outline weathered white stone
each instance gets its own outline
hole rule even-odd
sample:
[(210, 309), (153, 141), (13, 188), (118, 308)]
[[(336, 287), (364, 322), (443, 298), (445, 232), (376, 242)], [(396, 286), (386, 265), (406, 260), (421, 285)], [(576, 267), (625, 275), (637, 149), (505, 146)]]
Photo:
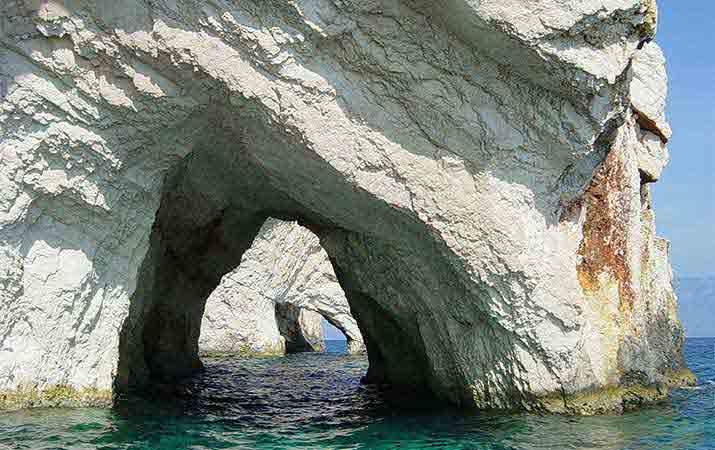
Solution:
[(632, 64), (633, 77), (630, 86), (630, 98), (640, 130), (640, 145), (635, 145), (639, 168), (643, 176), (644, 181), (650, 182), (657, 181), (669, 160), (669, 155), (666, 144), (672, 134), (670, 126), (666, 120), (665, 113), (668, 84), (664, 55), (658, 45), (653, 42), (648, 42), (637, 52)]
[(199, 342), (200, 355), (269, 354), (283, 355), (286, 349), (285, 338), (281, 335), (276, 319), (275, 305), (273, 301), (257, 292), (249, 289), (233, 276), (233, 272), (223, 277), (221, 283), (207, 300), (202, 320)]
[(651, 132), (659, 134), (663, 141), (667, 142), (672, 134), (671, 126), (667, 123), (665, 114), (668, 83), (665, 60), (662, 50), (655, 42), (648, 42), (637, 52), (632, 64), (633, 76), (630, 87), (631, 102), (639, 117), (639, 122)]
[[(541, 408), (598, 413), (635, 402), (626, 385), (654, 385), (682, 367), (681, 331), (661, 268), (668, 265), (651, 228), (643, 229), (635, 118), (628, 63), (639, 56), (638, 44), (654, 32), (655, 2), (628, 0), (446, 1), (338, 1), (324, 0), (213, 2), (72, 1), (62, 10), (41, 10), (32, 2), (13, 0), (0, 4), (0, 76), (8, 83), (0, 112), (0, 390), (13, 390), (26, 383), (45, 387), (57, 384), (121, 392), (189, 374), (198, 368), (199, 329), (206, 298), (237, 265), (268, 216), (302, 221), (319, 236), (363, 334), (371, 366), (366, 380), (428, 390), (445, 401), (468, 406)], [(606, 400), (590, 410), (571, 400), (600, 388)]]
[(573, 96), (577, 92), (595, 94), (615, 81), (627, 66), (634, 51), (642, 39), (654, 34), (656, 7), (654, 1), (628, 0), (595, 0), (578, 2), (557, 0), (538, 0), (526, 2), (518, 0), (449, 0), (425, 1), (419, 2), (429, 8), (430, 12), (444, 18), (446, 26), (469, 44), (482, 44), (477, 47), (497, 60), (509, 65), (539, 84), (550, 89), (561, 90)]
[(644, 181), (650, 182), (657, 181), (660, 177), (662, 172), (669, 160), (669, 153), (667, 148), (661, 137), (648, 131), (639, 130), (640, 144), (635, 147), (638, 159), (638, 166), (641, 172), (644, 176)]
[(221, 283), (207, 300), (201, 327), (200, 350), (209, 353), (232, 353), (240, 349), (254, 353), (274, 353), (282, 348), (278, 343), (280, 335), (275, 317), (275, 304), (290, 304), (299, 309), (315, 312), (319, 316), (302, 314), (299, 321), (296, 312), (295, 325), (308, 324), (310, 328), (303, 331), (310, 335), (323, 335), (314, 331), (316, 318), (320, 327), (320, 317), (324, 317), (347, 336), (349, 352), (364, 351), (364, 344), (358, 326), (350, 314), (350, 307), (336, 278), (331, 264), (317, 237), (309, 230), (295, 223), (269, 219), (262, 227), (252, 245), (243, 255), (240, 266), (223, 278)]

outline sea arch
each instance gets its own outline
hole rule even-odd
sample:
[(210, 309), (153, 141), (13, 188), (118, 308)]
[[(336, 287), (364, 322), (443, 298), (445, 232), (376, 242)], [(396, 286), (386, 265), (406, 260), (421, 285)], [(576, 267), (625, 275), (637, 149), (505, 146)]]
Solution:
[[(647, 189), (665, 162), (664, 92), (663, 77), (640, 76), (647, 89), (630, 90), (638, 55), (660, 51), (651, 43), (655, 2), (612, 2), (595, 19), (589, 2), (566, 8), (558, 2), (532, 2), (517, 11), (486, 2), (369, 1), (217, 2), (69, 1), (31, 2), (16, 0), (0, 5), (1, 115), (0, 277), (3, 313), (0, 319), (0, 390), (59, 385), (119, 392), (196, 370), (195, 331), (203, 299), (240, 258), (267, 217), (298, 221), (315, 232), (328, 254), (368, 346), (371, 380), (424, 388), (450, 403), (485, 407), (544, 407), (573, 410), (567, 399), (594, 390), (608, 396), (607, 408), (622, 408), (631, 385), (648, 386), (646, 398), (665, 395), (661, 386), (683, 372), (682, 335), (671, 285), (667, 243), (656, 237)], [(640, 75), (660, 72), (663, 62), (649, 56)]]

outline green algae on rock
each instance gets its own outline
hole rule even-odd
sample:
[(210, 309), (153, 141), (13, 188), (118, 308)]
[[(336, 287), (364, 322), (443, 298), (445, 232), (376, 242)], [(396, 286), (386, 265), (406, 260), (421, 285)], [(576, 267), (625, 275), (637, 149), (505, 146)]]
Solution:
[(666, 398), (668, 391), (668, 387), (657, 385), (635, 385), (627, 386), (615, 385), (587, 390), (573, 394), (552, 395), (539, 399), (539, 405), (547, 412), (559, 414), (576, 415), (620, 414), (633, 409), (660, 401)]
[(66, 407), (109, 407), (112, 403), (112, 394), (111, 390), (88, 387), (75, 388), (67, 385), (56, 385), (41, 387), (26, 384), (20, 385), (14, 390), (0, 390), (0, 410), (15, 410), (27, 408)]
[(201, 351), (199, 355), (203, 358), (214, 358), (241, 357), (279, 356), (285, 355), (285, 344), (281, 341), (274, 346), (264, 346), (259, 350), (257, 350), (253, 347), (249, 345), (242, 345), (234, 348), (221, 351)]

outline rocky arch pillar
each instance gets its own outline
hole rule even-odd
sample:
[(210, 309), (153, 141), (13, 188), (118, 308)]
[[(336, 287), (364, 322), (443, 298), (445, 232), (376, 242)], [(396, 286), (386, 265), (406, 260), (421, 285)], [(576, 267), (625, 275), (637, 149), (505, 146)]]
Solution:
[(321, 352), (325, 351), (325, 339), (322, 328), (322, 316), (318, 313), (287, 303), (275, 304), (275, 313), (279, 331), (286, 341), (286, 353)]

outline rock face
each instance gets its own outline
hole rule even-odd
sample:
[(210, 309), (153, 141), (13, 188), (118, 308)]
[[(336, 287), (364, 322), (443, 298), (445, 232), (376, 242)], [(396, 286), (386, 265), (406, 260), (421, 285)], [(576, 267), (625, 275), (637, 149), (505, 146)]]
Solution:
[[(309, 230), (293, 222), (267, 219), (249, 249), (244, 253), (239, 267), (224, 277), (219, 286), (208, 298), (204, 312), (199, 343), (200, 351), (208, 353), (264, 353), (273, 354), (281, 352), (280, 336), (286, 337), (287, 351), (292, 351), (289, 336), (280, 330), (295, 330), (290, 335), (310, 335), (308, 346), (296, 347), (317, 351), (324, 349), (324, 339), (321, 326), (321, 316), (342, 331), (348, 339), (348, 351), (355, 354), (364, 351), (364, 343), (357, 324), (351, 314), (349, 305), (335, 275), (331, 264), (317, 237)], [(280, 307), (291, 304), (294, 308)]]
[(207, 300), (201, 324), (199, 342), (199, 351), (201, 356), (262, 354), (260, 355), (281, 355), (285, 353), (286, 347), (285, 338), (281, 335), (276, 318), (275, 304), (271, 299), (255, 295), (245, 295), (246, 287), (237, 280), (232, 272), (224, 277), (218, 287), (211, 294)]
[(200, 368), (198, 336), (206, 298), (239, 263), (268, 216), (299, 221), (315, 233), (328, 254), (364, 338), (371, 365), (366, 380), (425, 391), (453, 404), (489, 408), (525, 408), (587, 413), (624, 409), (664, 395), (669, 384), (687, 381), (665, 242), (655, 236), (647, 183), (658, 177), (668, 134), (658, 107), (665, 96), (663, 77), (642, 68), (663, 69), (652, 44), (657, 9), (653, 0), (507, 0), (380, 1), (320, 0), (213, 2), (114, 0), (29, 1), (9, 0), (0, 5), (0, 296), (0, 391), (17, 393), (25, 385), (42, 392), (56, 386), (119, 394), (187, 375)]

